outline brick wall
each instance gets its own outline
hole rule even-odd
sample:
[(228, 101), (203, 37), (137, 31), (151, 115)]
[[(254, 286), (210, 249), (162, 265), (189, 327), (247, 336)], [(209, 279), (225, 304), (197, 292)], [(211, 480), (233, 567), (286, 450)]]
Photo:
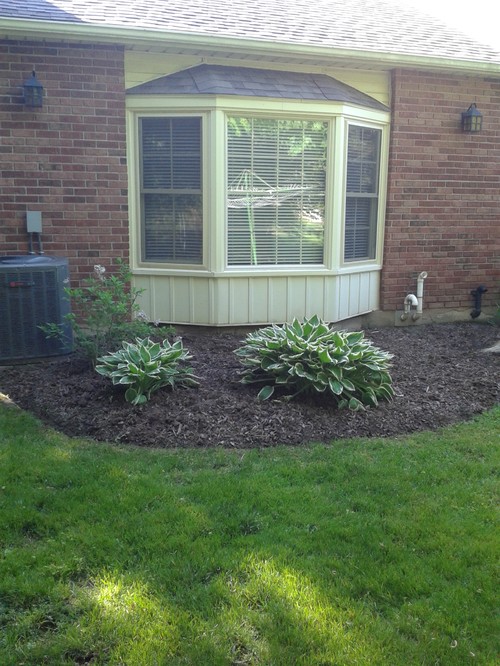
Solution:
[[(424, 308), (471, 308), (470, 291), (480, 284), (486, 285), (490, 291), (483, 297), (483, 306), (494, 305), (500, 301), (500, 79), (436, 74), (397, 70), (393, 74), (393, 104), (384, 262), (381, 299), (382, 310), (402, 310), (405, 294), (415, 293), (417, 274), (424, 270), (430, 275), (425, 282)], [(484, 130), (477, 134), (466, 134), (460, 129), (461, 112), (466, 110), (473, 101), (484, 116)]]
[[(26, 232), (26, 210), (42, 211), (44, 249), (47, 254), (69, 257), (72, 283), (87, 276), (97, 262), (109, 266), (116, 257), (128, 258), (128, 236), (123, 49), (119, 47), (29, 43), (25, 42), (2, 42), (0, 49), (0, 254), (25, 254), (28, 250), (28, 238)], [(21, 86), (34, 67), (45, 92), (43, 108), (30, 110), (24, 107)]]

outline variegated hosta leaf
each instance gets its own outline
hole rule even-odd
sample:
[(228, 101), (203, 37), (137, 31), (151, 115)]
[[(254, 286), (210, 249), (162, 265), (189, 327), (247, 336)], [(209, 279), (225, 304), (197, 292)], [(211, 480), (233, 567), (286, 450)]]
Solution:
[(353, 410), (363, 409), (365, 405), (376, 407), (380, 399), (389, 400), (395, 395), (389, 371), (391, 355), (379, 349), (364, 337), (364, 331), (350, 332), (333, 330), (317, 316), (301, 321), (295, 319), (290, 323), (282, 326), (272, 325), (248, 334), (242, 347), (235, 351), (243, 368), (241, 372), (241, 381), (246, 384), (255, 383), (264, 385), (257, 396), (264, 401), (273, 395), (275, 386), (286, 387), (291, 393), (288, 398), (304, 393), (328, 392), (339, 407), (348, 407)]
[(194, 387), (199, 385), (197, 379), (190, 369), (179, 364), (184, 361), (191, 358), (190, 354), (183, 348), (181, 340), (171, 344), (165, 339), (161, 344), (153, 342), (148, 338), (141, 339), (137, 338), (135, 343), (123, 342), (120, 350), (97, 359), (99, 363), (95, 368), (98, 373), (111, 379), (114, 385), (128, 385), (125, 395), (126, 400), (135, 405), (143, 404), (150, 398), (151, 394), (165, 386), (176, 387)]

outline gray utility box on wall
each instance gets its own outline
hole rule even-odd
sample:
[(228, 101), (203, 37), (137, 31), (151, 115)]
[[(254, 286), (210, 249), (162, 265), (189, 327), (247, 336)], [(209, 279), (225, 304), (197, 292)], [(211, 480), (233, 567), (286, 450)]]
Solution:
[[(70, 304), (64, 290), (68, 285), (69, 275), (67, 258), (34, 255), (0, 256), (0, 363), (13, 360), (40, 358), (65, 354), (72, 351), (71, 329), (64, 319), (65, 315), (70, 312)], [(47, 338), (39, 326), (52, 323), (61, 326), (63, 337)]]

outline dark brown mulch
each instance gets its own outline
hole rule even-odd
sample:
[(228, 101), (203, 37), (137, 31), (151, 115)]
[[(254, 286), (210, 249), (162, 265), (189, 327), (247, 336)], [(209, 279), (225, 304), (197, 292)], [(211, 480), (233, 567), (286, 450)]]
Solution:
[(500, 402), (499, 374), (500, 355), (482, 351), (499, 341), (499, 329), (488, 324), (464, 323), (370, 330), (365, 333), (377, 346), (394, 354), (392, 372), (396, 396), (393, 402), (362, 412), (340, 411), (322, 398), (288, 402), (276, 400), (261, 403), (256, 399), (257, 389), (238, 382), (239, 361), (232, 351), (241, 345), (243, 335), (188, 333), (182, 335), (184, 344), (193, 356), (191, 364), (202, 383), (198, 389), (160, 390), (145, 406), (133, 407), (126, 403), (121, 392), (79, 360), (72, 357), (50, 361), (0, 368), (0, 391), (48, 424), (70, 436), (83, 436), (97, 440), (158, 447), (265, 447), (279, 444), (296, 445), (356, 436), (391, 436), (436, 428), (468, 419)]

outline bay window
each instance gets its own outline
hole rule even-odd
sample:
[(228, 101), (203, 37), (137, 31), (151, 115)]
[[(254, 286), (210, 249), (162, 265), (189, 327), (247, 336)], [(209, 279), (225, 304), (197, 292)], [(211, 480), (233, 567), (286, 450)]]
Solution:
[(288, 271), (302, 272), (354, 270), (358, 267), (380, 265), (383, 204), (381, 192), (384, 123), (332, 114), (316, 104), (309, 114), (302, 110), (308, 106), (302, 103), (300, 113), (254, 109), (252, 113), (204, 105), (197, 116), (192, 104), (186, 115), (177, 107), (175, 113), (137, 114), (137, 172), (140, 184), (137, 200), (138, 225), (137, 254), (139, 265), (182, 271), (208, 271), (212, 274), (261, 274)]
[[(194, 62), (179, 70), (173, 58), (171, 72), (127, 89), (127, 129), (129, 174), (130, 254), (135, 286), (144, 290), (143, 308), (151, 319), (168, 323), (216, 326), (241, 326), (283, 322), (314, 314), (331, 323), (364, 314), (379, 307), (390, 111), (384, 103), (359, 89), (319, 71), (303, 72)], [(377, 90), (377, 96), (388, 100), (388, 81), (345, 73), (366, 90)]]

